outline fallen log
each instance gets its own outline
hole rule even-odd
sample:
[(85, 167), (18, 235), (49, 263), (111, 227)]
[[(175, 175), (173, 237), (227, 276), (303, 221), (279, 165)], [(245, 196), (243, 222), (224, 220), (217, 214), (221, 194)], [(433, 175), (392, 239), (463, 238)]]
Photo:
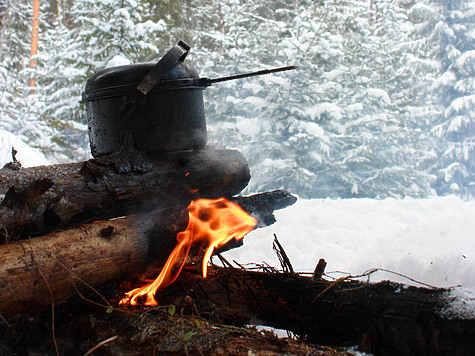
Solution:
[(23, 168), (18, 164), (8, 164), (0, 170), (0, 197), (4, 195), (0, 207), (0, 243), (36, 236), (59, 229), (63, 229), (81, 223), (94, 220), (101, 220), (144, 212), (173, 205), (186, 206), (190, 200), (202, 197), (215, 198), (221, 196), (230, 197), (240, 192), (247, 184), (250, 178), (249, 168), (245, 159), (238, 151), (207, 147), (200, 151), (180, 152), (153, 157), (145, 157), (135, 152), (122, 152), (120, 157), (107, 157), (84, 162), (27, 168)]
[[(19, 313), (29, 313), (39, 311), (50, 305), (53, 300), (57, 305), (78, 295), (78, 291), (86, 292), (113, 281), (121, 282), (126, 279), (137, 280), (150, 263), (160, 264), (164, 262), (176, 243), (176, 234), (186, 228), (188, 218), (186, 208), (183, 206), (156, 210), (150, 213), (85, 224), (68, 230), (53, 232), (47, 235), (0, 246), (0, 315), (7, 316)], [(288, 206), (296, 200), (286, 192), (268, 192), (255, 196), (239, 198), (248, 211), (259, 210), (259, 206), (266, 205), (266, 217), (271, 210), (283, 208), (285, 200)]]
[(201, 316), (214, 321), (236, 325), (256, 324), (289, 330), (314, 344), (346, 346), (359, 345), (360, 350), (380, 355), (472, 355), (475, 348), (475, 319), (465, 320), (447, 313), (451, 299), (449, 290), (408, 287), (397, 283), (385, 282), (370, 284), (353, 281), (332, 282), (303, 277), (296, 274), (259, 272), (228, 268), (209, 267), (207, 279), (202, 279), (197, 269), (186, 269), (172, 285), (159, 292), (156, 297), (159, 303), (176, 305), (180, 308), (190, 309), (191, 300)]
[(82, 225), (76, 228), (51, 233), (47, 235), (0, 246), (0, 315), (8, 316), (23, 312), (34, 313), (42, 310), (53, 302), (58, 304), (67, 300), (77, 294), (76, 288), (84, 293), (88, 288), (85, 283), (94, 288), (114, 279), (136, 278), (145, 270), (149, 243), (148, 233), (153, 227), (153, 215), (146, 214)]

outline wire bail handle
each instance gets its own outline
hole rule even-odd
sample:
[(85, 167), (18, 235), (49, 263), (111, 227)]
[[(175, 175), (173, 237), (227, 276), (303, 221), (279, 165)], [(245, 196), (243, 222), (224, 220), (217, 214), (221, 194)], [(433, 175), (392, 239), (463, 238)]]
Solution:
[(177, 44), (168, 51), (147, 74), (142, 80), (137, 87), (137, 88), (142, 94), (147, 95), (162, 77), (169, 71), (178, 63), (184, 61), (191, 47), (183, 41), (181, 39)]

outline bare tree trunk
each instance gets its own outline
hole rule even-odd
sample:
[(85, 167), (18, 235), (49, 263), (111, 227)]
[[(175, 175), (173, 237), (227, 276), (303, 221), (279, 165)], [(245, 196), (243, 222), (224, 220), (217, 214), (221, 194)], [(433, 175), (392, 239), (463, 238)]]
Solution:
[[(37, 64), (37, 61), (35, 57), (38, 51), (39, 29), (40, 4), (40, 0), (33, 0), (33, 14), (32, 29), (31, 42), (30, 61), (29, 68), (36, 68)], [(36, 79), (34, 76), (30, 81), (30, 86), (35, 88), (36, 83)]]
[(3, 38), (5, 26), (5, 22), (7, 21), (9, 13), (9, 9), (8, 7), (7, 0), (0, 0), (0, 56), (2, 51), (3, 45)]
[(59, 25), (62, 25), (62, 12), (63, 4), (62, 0), (56, 0), (56, 9), (57, 17)]
[(6, 2), (8, 2), (5, 0), (0, 0), (0, 32), (3, 30), (5, 18), (7, 14), (8, 6)]

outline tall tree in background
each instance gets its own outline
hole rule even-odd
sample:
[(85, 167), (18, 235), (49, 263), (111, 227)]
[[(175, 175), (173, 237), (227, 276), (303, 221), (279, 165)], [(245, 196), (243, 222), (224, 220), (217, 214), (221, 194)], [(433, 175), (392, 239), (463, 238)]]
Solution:
[(5, 21), (8, 11), (8, 7), (7, 0), (0, 0), (0, 52), (3, 42), (2, 37), (3, 39), (3, 33), (5, 25)]
[(426, 18), (431, 20), (431, 31), (426, 27), (428, 41), (431, 45), (432, 55), (440, 60), (441, 66), (438, 79), (431, 88), (434, 93), (432, 100), (439, 109), (439, 114), (433, 125), (432, 132), (437, 139), (437, 147), (438, 159), (433, 169), (435, 176), (434, 187), (438, 194), (457, 194), (465, 198), (475, 199), (475, 47), (475, 18), (474, 1), (456, 0), (445, 1), (437, 0), (438, 13), (434, 13), (434, 5), (427, 2), (420, 3), (420, 11), (426, 13)]
[(3, 18), (4, 24), (2, 31), (0, 51), (0, 128), (11, 132), (32, 146), (47, 149), (50, 145), (51, 129), (44, 120), (41, 120), (41, 114), (43, 110), (41, 94), (37, 91), (33, 93), (29, 81), (32, 76), (32, 71), (29, 67), (31, 55), (32, 16), (33, 12), (32, 1), (8, 0), (6, 13)]
[(114, 2), (103, 0), (85, 0), (72, 3), (68, 14), (64, 11), (64, 22), (61, 16), (56, 16), (56, 20), (51, 20), (40, 41), (46, 50), (47, 64), (41, 68), (42, 74), (37, 83), (42, 88), (46, 106), (43, 114), (57, 133), (52, 136), (53, 143), (59, 148), (55, 154), (58, 160), (75, 160), (87, 158), (89, 153), (86, 119), (84, 106), (79, 104), (87, 80), (95, 71), (111, 66), (158, 59), (159, 48), (165, 48), (161, 35), (167, 27), (166, 23), (160, 19), (150, 20), (148, 4), (133, 0)]
[(411, 26), (405, 10), (396, 2), (378, 1), (376, 18), (367, 1), (308, 2), (289, 3), (275, 0), (272, 4), (244, 1), (221, 3), (208, 2), (207, 16), (221, 18), (214, 21), (213, 30), (206, 27), (198, 28), (194, 35), (210, 48), (201, 63), (210, 63), (209, 71), (217, 67), (224, 74), (270, 66), (300, 64), (297, 72), (239, 82), (229, 82), (208, 90), (206, 96), (211, 140), (238, 148), (248, 156), (253, 175), (248, 190), (286, 188), (305, 197), (379, 197), (411, 195), (417, 197), (429, 195), (430, 176), (424, 166), (434, 155), (429, 144), (423, 139), (419, 124), (403, 113), (406, 106), (419, 106), (424, 98), (417, 95), (417, 88), (425, 85), (434, 74), (434, 68), (428, 67), (424, 76), (413, 78), (421, 54), (409, 37)]
[[(32, 24), (31, 41), (30, 60), (29, 67), (34, 70), (37, 66), (37, 61), (36, 56), (38, 52), (39, 27), (40, 5), (40, 0), (33, 0), (33, 17)], [(36, 85), (36, 79), (34, 75), (30, 80), (30, 86), (33, 87)]]

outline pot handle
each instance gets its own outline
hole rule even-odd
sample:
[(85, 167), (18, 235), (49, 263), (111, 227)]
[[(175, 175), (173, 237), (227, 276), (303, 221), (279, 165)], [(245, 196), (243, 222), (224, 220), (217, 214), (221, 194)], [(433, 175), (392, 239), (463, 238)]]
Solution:
[(142, 80), (137, 87), (138, 90), (146, 96), (165, 73), (172, 69), (178, 62), (182, 62), (186, 57), (191, 47), (183, 41), (181, 39), (177, 44), (168, 51), (147, 74)]

